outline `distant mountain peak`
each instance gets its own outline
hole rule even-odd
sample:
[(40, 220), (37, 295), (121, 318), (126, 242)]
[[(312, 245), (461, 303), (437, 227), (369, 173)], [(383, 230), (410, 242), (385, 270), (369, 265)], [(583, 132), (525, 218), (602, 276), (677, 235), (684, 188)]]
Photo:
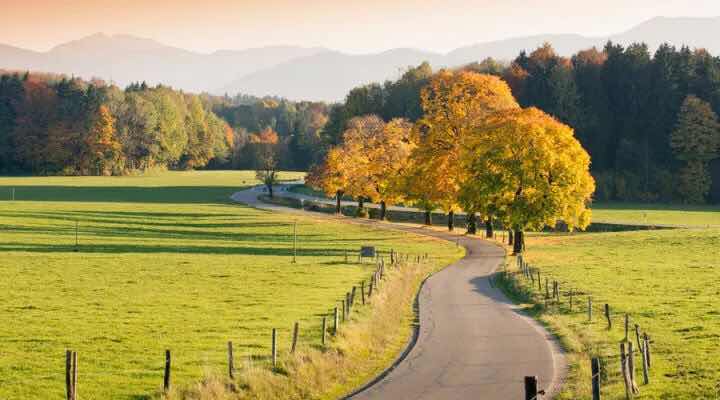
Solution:
[(93, 50), (100, 51), (113, 50), (136, 51), (150, 51), (157, 50), (168, 47), (152, 39), (144, 38), (126, 34), (120, 34), (110, 35), (100, 32), (72, 41), (57, 46), (51, 49), (50, 52), (85, 51)]
[(218, 93), (265, 95), (276, 95), (295, 99), (336, 101), (342, 99), (351, 88), (363, 84), (397, 78), (403, 69), (427, 60), (434, 68), (459, 66), (491, 57), (501, 61), (511, 61), (523, 50), (531, 51), (546, 42), (550, 43), (558, 54), (568, 56), (593, 46), (601, 48), (610, 40), (621, 45), (628, 45), (635, 42), (645, 42), (652, 51), (665, 41), (676, 46), (686, 45), (692, 48), (704, 48), (714, 55), (720, 55), (720, 17), (690, 17), (686, 18), (654, 17), (618, 34), (592, 37), (575, 34), (544, 34), (481, 42), (441, 54), (414, 48), (395, 48), (368, 54), (351, 54), (326, 48), (283, 45), (260, 47), (241, 50), (220, 50), (207, 55), (165, 45), (152, 39), (123, 34), (96, 33), (58, 46), (47, 52), (34, 52), (11, 46), (0, 45), (0, 68), (61, 73), (87, 78), (97, 77), (118, 82), (120, 86), (137, 81), (146, 81), (150, 84), (161, 83), (191, 92), (210, 91)]

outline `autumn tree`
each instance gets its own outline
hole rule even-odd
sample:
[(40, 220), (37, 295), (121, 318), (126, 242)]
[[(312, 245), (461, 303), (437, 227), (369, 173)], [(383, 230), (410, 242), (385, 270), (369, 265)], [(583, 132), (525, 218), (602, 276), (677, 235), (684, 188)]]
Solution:
[(429, 202), (443, 209), (448, 215), (448, 228), (453, 229), (454, 212), (458, 209), (459, 191), (465, 179), (465, 171), (460, 164), (461, 149), (465, 140), (484, 124), (485, 119), (497, 112), (519, 108), (507, 84), (497, 77), (466, 71), (455, 72), (444, 70), (432, 78), (429, 84), (422, 92), (422, 102), (424, 115), (416, 124), (414, 131), (414, 140), (418, 145), (412, 156), (414, 165), (422, 166), (425, 174), (419, 177), (426, 189), (424, 194)]
[(315, 189), (323, 191), (328, 197), (332, 196), (336, 198), (336, 213), (341, 214), (341, 202), (348, 184), (348, 177), (345, 170), (346, 154), (342, 147), (334, 147), (328, 151), (325, 159), (322, 164), (314, 166), (309, 172), (305, 179), (306, 184)]
[(678, 190), (684, 201), (692, 203), (703, 203), (710, 189), (711, 181), (707, 169), (707, 163), (711, 160), (718, 157), (720, 150), (720, 124), (717, 116), (708, 103), (690, 94), (685, 100), (681, 108), (676, 127), (670, 137), (670, 143), (676, 158), (687, 163), (680, 171)]
[(401, 178), (401, 183), (408, 203), (423, 211), (424, 215), (424, 224), (430, 227), (433, 223), (432, 218), (432, 213), (438, 206), (434, 203), (430, 197), (429, 192), (432, 186), (432, 182), (424, 177), (431, 175), (427, 165), (418, 164), (414, 158), (410, 157), (408, 161), (408, 165)]
[(87, 161), (87, 167), (90, 171), (95, 170), (98, 175), (109, 175), (117, 172), (121, 167), (120, 163), (122, 158), (121, 145), (116, 138), (114, 124), (114, 119), (107, 106), (103, 105), (99, 107), (97, 116), (85, 140), (88, 154)]
[(529, 229), (539, 230), (546, 226), (555, 226), (560, 219), (571, 229), (586, 227), (590, 221), (589, 201), (594, 190), (594, 182), (589, 172), (590, 157), (575, 138), (572, 129), (535, 108), (512, 110), (490, 116), (482, 130), (465, 142), (462, 165), (467, 169), (469, 178), (462, 188), (461, 196), (480, 202), (490, 202), (505, 214), (515, 236), (513, 249), (516, 254), (523, 252), (524, 230)]
[(279, 140), (277, 133), (269, 127), (258, 134), (251, 135), (250, 140), (250, 144), (253, 149), (255, 161), (256, 178), (263, 183), (267, 187), (268, 193), (271, 198), (274, 196), (273, 187), (277, 182), (279, 173), (278, 168), (278, 158), (277, 147)]
[(341, 166), (347, 179), (346, 194), (358, 200), (357, 217), (367, 217), (368, 213), (365, 207), (365, 201), (377, 200), (378, 195), (375, 183), (373, 179), (373, 171), (372, 156), (369, 150), (369, 143), (382, 134), (386, 124), (376, 116), (366, 116), (362, 117), (356, 117), (348, 121), (347, 128), (343, 134), (343, 141), (342, 150), (345, 163)]

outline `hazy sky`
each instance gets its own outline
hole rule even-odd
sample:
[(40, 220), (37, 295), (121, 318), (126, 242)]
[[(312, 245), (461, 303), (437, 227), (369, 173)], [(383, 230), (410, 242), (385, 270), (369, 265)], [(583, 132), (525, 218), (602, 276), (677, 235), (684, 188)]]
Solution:
[(45, 51), (57, 44), (99, 32), (111, 34), (123, 33), (152, 38), (167, 44), (198, 51), (209, 52), (219, 49), (235, 49), (283, 44), (327, 47), (356, 53), (378, 51), (396, 47), (412, 47), (430, 50), (443, 51), (478, 42), (539, 33), (578, 33), (586, 35), (602, 35), (620, 32), (655, 16), (720, 16), (720, 0), (533, 0), (237, 0), (0, 0), (0, 43)]

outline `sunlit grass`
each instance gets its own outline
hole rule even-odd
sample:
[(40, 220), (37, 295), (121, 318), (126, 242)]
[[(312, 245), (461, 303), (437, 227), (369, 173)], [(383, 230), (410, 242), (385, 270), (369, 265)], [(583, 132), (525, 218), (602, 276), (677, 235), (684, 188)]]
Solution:
[(593, 207), (593, 221), (606, 223), (652, 225), (669, 225), (683, 227), (720, 227), (720, 206), (707, 205), (703, 206), (650, 204), (636, 203), (595, 203)]
[[(161, 388), (165, 348), (173, 351), (173, 383), (178, 386), (189, 385), (226, 368), (226, 342), (234, 340), (237, 362), (251, 356), (262, 367), (269, 356), (271, 328), (279, 328), (280, 346), (287, 347), (293, 322), (301, 323), (301, 343), (319, 343), (321, 316), (329, 312), (352, 286), (369, 277), (374, 266), (344, 259), (345, 250), (354, 252), (362, 245), (375, 245), (382, 251), (396, 250), (418, 254), (432, 251), (441, 263), (461, 256), (454, 246), (426, 238), (315, 219), (260, 211), (230, 203), (228, 197), (240, 187), (256, 183), (252, 172), (187, 172), (145, 177), (101, 178), (0, 178), (0, 193), (16, 192), (16, 201), (0, 201), (0, 304), (0, 398), (17, 399), (25, 398), (64, 399), (64, 350), (73, 349), (79, 352), (79, 392), (83, 398), (146, 398)], [(292, 225), (297, 220), (298, 263), (292, 263)], [(75, 252), (77, 222), (79, 251)]]
[[(720, 314), (717, 309), (717, 302), (720, 297), (720, 275), (717, 249), (720, 245), (720, 229), (671, 230), (606, 233), (533, 235), (528, 238), (526, 259), (551, 281), (558, 280), (564, 293), (571, 289), (576, 291), (574, 311), (569, 312), (567, 296), (561, 307), (543, 311), (541, 307), (532, 309), (561, 336), (570, 353), (570, 372), (561, 399), (590, 398), (590, 356), (605, 355), (607, 378), (603, 383), (603, 399), (624, 399), (624, 388), (619, 378), (620, 366), (617, 356), (620, 342), (624, 339), (623, 314), (628, 313), (631, 319), (631, 337), (635, 342), (634, 323), (653, 340), (651, 385), (640, 387), (640, 399), (702, 399), (717, 398), (720, 375), (720, 360), (715, 356), (720, 330)], [(601, 310), (605, 303), (610, 304), (613, 317), (613, 329), (609, 333)], [(587, 319), (587, 296), (592, 296), (594, 304), (594, 320), (590, 324)], [(542, 294), (534, 287), (532, 292), (538, 302), (543, 303)], [(642, 383), (639, 357), (636, 362), (637, 380)], [(527, 280), (520, 278), (528, 290)]]

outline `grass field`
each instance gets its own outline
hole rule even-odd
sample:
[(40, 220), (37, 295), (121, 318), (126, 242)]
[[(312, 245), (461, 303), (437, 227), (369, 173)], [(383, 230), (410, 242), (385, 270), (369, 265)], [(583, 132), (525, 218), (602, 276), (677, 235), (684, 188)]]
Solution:
[[(80, 354), (79, 392), (84, 399), (140, 399), (152, 397), (161, 387), (165, 348), (173, 350), (173, 380), (176, 385), (190, 384), (225, 368), (226, 342), (233, 339), (238, 359), (253, 356), (256, 363), (264, 363), (269, 352), (271, 328), (279, 328), (281, 346), (287, 346), (293, 322), (301, 322), (301, 343), (318, 341), (320, 316), (330, 311), (349, 288), (372, 274), (372, 264), (344, 263), (344, 249), (354, 251), (364, 244), (416, 254), (432, 251), (440, 262), (448, 262), (462, 255), (454, 245), (415, 236), (313, 219), (265, 212), (229, 203), (228, 196), (240, 187), (255, 183), (253, 172), (179, 172), (147, 177), (99, 178), (0, 178), (0, 315), (0, 398), (15, 399), (27, 398), (60, 399), (64, 397), (64, 351), (70, 347)], [(293, 220), (298, 220), (299, 262), (291, 264)], [(78, 226), (79, 252), (74, 252), (76, 222)], [(16, 201), (10, 201), (14, 187)]]
[[(526, 260), (549, 279), (561, 281), (561, 291), (576, 290), (575, 309), (570, 313), (567, 296), (559, 309), (536, 306), (529, 309), (561, 337), (570, 354), (570, 374), (561, 399), (590, 399), (590, 356), (617, 355), (624, 336), (623, 313), (631, 316), (631, 331), (636, 322), (653, 340), (653, 366), (650, 385), (640, 387), (640, 399), (717, 399), (720, 380), (720, 360), (717, 356), (717, 342), (720, 337), (720, 315), (717, 304), (720, 294), (720, 264), (718, 258), (720, 243), (720, 229), (711, 228), (609, 233), (532, 235), (528, 238)], [(604, 357), (606, 361), (603, 388), (603, 399), (624, 399), (624, 388), (619, 378), (620, 364), (617, 358)], [(605, 303), (610, 304), (613, 315), (613, 328), (609, 333), (601, 310)], [(660, 223), (672, 223), (678, 220), (672, 211), (655, 214)], [(522, 294), (532, 293), (535, 302), (542, 303), (543, 295), (535, 288), (529, 291), (526, 281), (520, 278), (525, 289)], [(594, 321), (588, 324), (587, 296), (592, 296), (594, 304)], [(706, 220), (717, 220), (718, 216), (704, 210)], [(639, 384), (641, 379), (638, 357), (636, 364)], [(527, 301), (527, 297), (520, 295), (518, 299)], [(616, 216), (625, 210), (615, 210)]]
[(720, 228), (720, 206), (663, 205), (659, 204), (627, 203), (595, 203), (593, 207), (593, 221), (598, 222), (636, 225), (656, 225), (686, 227)]

